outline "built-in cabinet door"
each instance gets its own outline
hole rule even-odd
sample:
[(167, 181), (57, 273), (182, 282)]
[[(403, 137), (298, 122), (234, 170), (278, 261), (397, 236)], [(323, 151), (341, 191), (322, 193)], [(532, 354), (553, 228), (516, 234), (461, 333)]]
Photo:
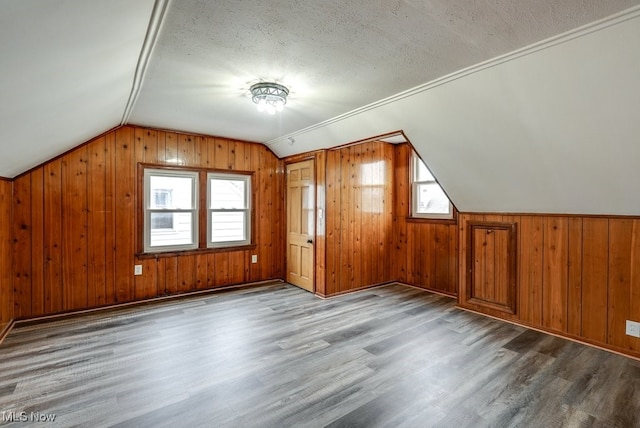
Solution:
[(287, 252), (286, 256), (287, 276), (287, 281), (313, 293), (314, 289), (314, 246), (313, 241), (315, 233), (314, 222), (315, 179), (314, 172), (314, 160), (309, 160), (287, 165)]
[(468, 222), (468, 237), (469, 241), (468, 276), (466, 295), (467, 302), (512, 314), (516, 314), (517, 266), (516, 252), (517, 234), (516, 223)]

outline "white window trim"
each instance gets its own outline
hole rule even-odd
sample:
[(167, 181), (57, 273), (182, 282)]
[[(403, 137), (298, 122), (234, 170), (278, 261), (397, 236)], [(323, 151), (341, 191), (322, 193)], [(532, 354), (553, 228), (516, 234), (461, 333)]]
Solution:
[[(249, 245), (251, 244), (251, 204), (252, 200), (251, 175), (247, 174), (241, 174), (218, 172), (207, 172), (207, 204), (206, 208), (207, 224), (207, 248), (224, 248)], [(241, 209), (211, 209), (211, 183), (213, 179), (245, 181), (245, 208)], [(212, 242), (212, 212), (244, 212), (244, 222), (245, 240)]]
[[(198, 204), (199, 199), (198, 178), (199, 175), (197, 171), (191, 171), (145, 168), (144, 171), (144, 208), (144, 252), (152, 253), (180, 251), (197, 249), (199, 244), (198, 235), (199, 237)], [(194, 204), (192, 209), (151, 209), (151, 203), (150, 180), (151, 176), (184, 177), (193, 179), (192, 196)], [(190, 212), (192, 219), (192, 244), (164, 246), (151, 246), (151, 213), (155, 212), (178, 213)]]
[[(415, 180), (416, 174), (418, 167), (418, 162), (422, 162), (414, 150), (412, 152), (410, 172), (411, 188), (411, 218), (438, 219), (454, 219), (454, 210), (453, 205), (449, 199), (449, 208), (447, 213), (418, 213), (418, 199), (417, 197), (419, 185), (434, 183), (440, 186), (436, 179), (420, 181)], [(429, 170), (433, 178), (433, 175), (425, 163), (425, 167)]]

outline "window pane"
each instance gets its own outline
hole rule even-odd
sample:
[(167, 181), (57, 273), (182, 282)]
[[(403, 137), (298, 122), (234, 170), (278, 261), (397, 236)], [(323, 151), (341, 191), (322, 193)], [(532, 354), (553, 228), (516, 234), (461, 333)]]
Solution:
[(426, 166), (415, 154), (415, 164), (414, 175), (415, 173), (414, 181), (435, 181), (435, 179)]
[(193, 225), (193, 217), (191, 212), (151, 212), (150, 246), (156, 247), (194, 244), (192, 231)]
[(222, 179), (213, 178), (210, 182), (210, 209), (242, 209), (246, 208), (245, 203), (246, 199), (245, 195), (246, 189), (246, 180)]
[(437, 183), (417, 184), (417, 214), (448, 214), (450, 211), (450, 204), (446, 195)]
[(246, 215), (244, 211), (238, 212), (211, 212), (211, 242), (219, 242), (242, 241), (246, 240), (245, 227), (245, 217)]
[(150, 181), (150, 209), (190, 209), (194, 208), (193, 191), (194, 179), (190, 177), (169, 176), (157, 175), (152, 175), (149, 177)]
[(174, 213), (152, 213), (151, 218), (151, 230), (160, 229), (174, 229)]

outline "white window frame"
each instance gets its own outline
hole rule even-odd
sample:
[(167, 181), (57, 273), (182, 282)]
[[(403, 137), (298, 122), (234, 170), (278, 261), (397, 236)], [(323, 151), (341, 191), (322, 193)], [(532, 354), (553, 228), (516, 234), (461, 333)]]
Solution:
[[(144, 252), (152, 253), (180, 251), (197, 249), (199, 245), (199, 232), (198, 228), (199, 224), (198, 211), (199, 191), (198, 187), (199, 175), (197, 171), (191, 171), (164, 169), (145, 168), (143, 180), (144, 182), (144, 203), (143, 207), (144, 211)], [(192, 219), (192, 244), (157, 246), (151, 246), (151, 213), (184, 213), (190, 211)], [(179, 177), (192, 179), (192, 197), (193, 205), (191, 209), (183, 209), (151, 208), (151, 197), (150, 180), (152, 176)]]
[[(411, 190), (411, 217), (415, 218), (434, 219), (440, 219), (449, 220), (454, 218), (454, 209), (453, 205), (448, 197), (447, 198), (449, 202), (447, 213), (418, 213), (418, 190), (420, 185), (433, 183), (441, 187), (427, 166), (419, 157), (415, 151), (412, 151), (410, 172)], [(416, 179), (419, 163), (423, 163), (425, 167), (434, 178), (431, 180), (427, 180), (419, 181)]]
[[(207, 224), (207, 248), (221, 248), (250, 245), (251, 243), (251, 208), (252, 198), (251, 175), (247, 174), (216, 172), (207, 172), (207, 204), (206, 208)], [(244, 181), (245, 185), (245, 204), (243, 209), (211, 209), (211, 196), (212, 190), (211, 186), (213, 180), (223, 180)], [(244, 212), (244, 224), (245, 240), (226, 241), (213, 242), (212, 237), (212, 212)]]

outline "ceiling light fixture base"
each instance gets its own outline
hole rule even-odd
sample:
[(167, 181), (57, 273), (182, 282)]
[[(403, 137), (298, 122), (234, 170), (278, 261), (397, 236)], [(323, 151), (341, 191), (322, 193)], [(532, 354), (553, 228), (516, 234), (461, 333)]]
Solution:
[(276, 83), (268, 82), (261, 82), (255, 84), (250, 87), (250, 91), (252, 95), (252, 101), (257, 104), (258, 111), (265, 111), (270, 114), (274, 114), (283, 110), (284, 105), (286, 104), (289, 91), (285, 86)]

